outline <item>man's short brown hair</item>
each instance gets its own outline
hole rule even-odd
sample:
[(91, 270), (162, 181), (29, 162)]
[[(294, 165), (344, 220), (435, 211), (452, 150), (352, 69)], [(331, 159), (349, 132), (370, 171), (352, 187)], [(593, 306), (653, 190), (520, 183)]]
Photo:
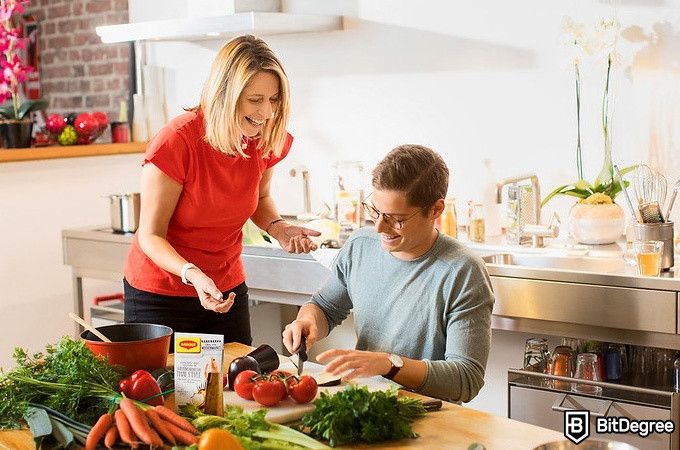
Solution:
[(376, 189), (401, 191), (405, 193), (408, 203), (412, 206), (420, 207), (424, 209), (432, 206), (437, 200), (445, 198), (448, 189), (449, 171), (446, 164), (439, 154), (428, 148), (420, 145), (409, 144), (399, 146), (389, 152), (383, 160), (379, 162), (373, 171), (372, 185)]

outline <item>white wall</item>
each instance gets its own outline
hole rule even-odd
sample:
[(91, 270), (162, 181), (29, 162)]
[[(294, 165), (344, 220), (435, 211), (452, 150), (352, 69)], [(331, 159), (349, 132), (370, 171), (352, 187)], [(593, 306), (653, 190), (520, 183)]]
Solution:
[[(459, 212), (467, 199), (481, 197), (481, 158), (489, 156), (499, 178), (535, 170), (545, 191), (575, 178), (575, 120), (571, 53), (562, 45), (561, 20), (565, 13), (579, 20), (595, 20), (608, 6), (608, 1), (548, 2), (536, 0), (457, 2), (445, 1), (376, 0), (320, 2), (293, 0), (285, 2), (291, 10), (329, 7), (353, 10), (361, 20), (349, 19), (346, 31), (265, 37), (285, 64), (293, 89), (293, 112), (289, 130), (297, 137), (292, 154), (281, 164), (274, 181), (274, 193), (284, 213), (302, 210), (300, 181), (287, 176), (288, 169), (300, 163), (310, 167), (315, 200), (330, 200), (332, 189), (330, 165), (337, 160), (362, 159), (368, 170), (392, 147), (407, 142), (428, 145), (441, 153), (452, 169), (450, 192), (458, 198)], [(138, 190), (140, 154), (21, 163), (0, 164), (0, 281), (4, 289), (0, 302), (0, 366), (8, 365), (12, 347), (19, 345), (35, 350), (71, 329), (66, 317), (71, 305), (70, 271), (62, 262), (60, 230), (64, 228), (103, 224), (108, 221), (107, 193)], [(680, 0), (625, 1), (616, 12), (624, 26), (639, 24), (648, 34), (653, 23), (668, 21), (672, 27), (655, 47), (621, 42), (624, 64), (617, 70), (615, 87), (614, 158), (622, 166), (647, 159), (664, 168), (672, 181), (680, 174), (680, 167), (668, 156), (680, 149), (680, 123), (678, 78), (679, 36)], [(164, 66), (168, 105), (171, 116), (196, 103), (201, 85), (220, 42), (154, 44), (149, 50), (149, 64)], [(584, 71), (584, 154), (587, 177), (592, 180), (601, 165), (602, 147), (598, 119), (602, 65)], [(635, 55), (638, 66), (650, 60), (651, 71), (635, 71), (636, 84), (621, 75)], [(561, 198), (551, 203), (546, 214), (557, 209), (565, 220), (571, 201)], [(110, 290), (110, 286), (94, 285), (91, 290)], [(494, 345), (506, 338), (495, 336)]]

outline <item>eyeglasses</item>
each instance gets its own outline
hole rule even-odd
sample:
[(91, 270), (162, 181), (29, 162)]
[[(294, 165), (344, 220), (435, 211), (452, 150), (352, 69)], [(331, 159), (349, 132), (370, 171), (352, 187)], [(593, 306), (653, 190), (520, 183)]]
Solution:
[(382, 216), (383, 220), (387, 225), (396, 230), (401, 230), (403, 226), (403, 223), (413, 217), (421, 211), (415, 212), (409, 216), (403, 219), (399, 219), (389, 214), (381, 212), (371, 205), (370, 205), (362, 201), (362, 205), (367, 213), (373, 220), (378, 220)]

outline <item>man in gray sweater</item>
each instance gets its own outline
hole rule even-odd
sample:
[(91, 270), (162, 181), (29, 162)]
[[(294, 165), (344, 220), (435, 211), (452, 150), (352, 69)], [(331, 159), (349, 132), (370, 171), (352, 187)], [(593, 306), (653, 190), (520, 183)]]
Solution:
[(375, 220), (375, 227), (361, 229), (352, 234), (341, 250), (332, 268), (333, 276), (300, 310), (295, 321), (287, 325), (283, 334), (283, 343), (291, 353), (295, 353), (304, 335), (308, 347), (324, 337), (353, 311), (358, 342), (355, 350), (332, 349), (317, 355), (320, 362), (330, 361), (325, 370), (335, 375), (348, 372), (347, 378), (381, 375), (421, 394), (458, 402), (467, 402), (476, 396), (483, 384), (491, 337), (490, 324), (494, 299), (489, 278), (482, 261), (457, 241), (438, 232), (434, 222), (442, 213), (448, 185), (448, 168), (440, 156), (428, 148), (415, 145), (403, 145), (391, 151), (374, 169), (372, 182), (374, 190), (364, 204), (367, 214)]

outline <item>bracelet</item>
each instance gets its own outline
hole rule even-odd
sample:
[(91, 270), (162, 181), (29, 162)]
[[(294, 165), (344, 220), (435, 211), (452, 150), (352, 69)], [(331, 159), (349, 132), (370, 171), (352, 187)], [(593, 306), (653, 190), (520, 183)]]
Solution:
[(265, 231), (268, 235), (270, 229), (274, 224), (286, 220), (282, 218), (278, 218), (268, 223), (270, 224), (266, 227)]
[(187, 263), (182, 266), (180, 274), (181, 276), (182, 283), (186, 285), (193, 285), (188, 281), (186, 277), (187, 271), (193, 268), (193, 269), (197, 269), (197, 268), (194, 264), (190, 263)]

